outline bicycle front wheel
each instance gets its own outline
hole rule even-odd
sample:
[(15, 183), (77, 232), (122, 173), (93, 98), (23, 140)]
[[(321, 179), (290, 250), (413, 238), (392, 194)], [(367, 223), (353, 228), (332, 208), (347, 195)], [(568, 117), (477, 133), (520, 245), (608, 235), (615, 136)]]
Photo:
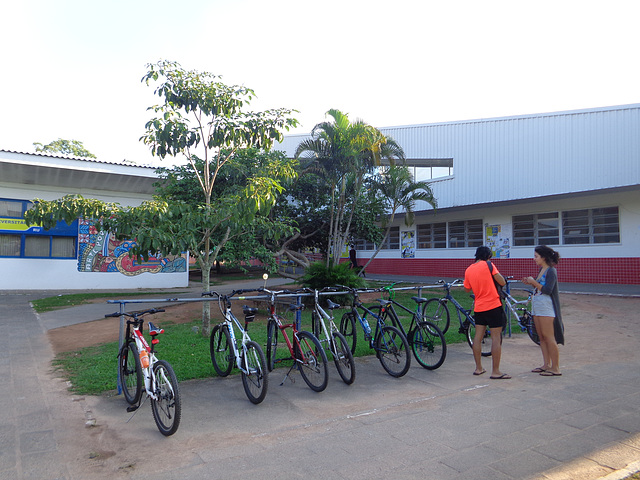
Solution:
[(350, 350), (346, 338), (339, 332), (335, 330), (332, 334), (332, 341), (331, 350), (338, 373), (342, 379), (347, 385), (351, 385), (355, 380), (355, 362), (352, 354)]
[(134, 339), (130, 338), (123, 345), (120, 351), (118, 358), (119, 377), (120, 383), (125, 400), (131, 405), (137, 404), (141, 397), (143, 385), (143, 374), (137, 346)]
[(446, 302), (437, 298), (433, 298), (424, 303), (422, 312), (424, 320), (432, 323), (437, 326), (444, 335), (447, 332), (450, 325), (450, 313)]
[(231, 344), (231, 340), (227, 325), (222, 324), (220, 325), (216, 325), (212, 331), (210, 338), (210, 353), (213, 366), (217, 374), (222, 377), (225, 377), (229, 375), (233, 366), (234, 355)]
[(270, 372), (274, 369), (275, 365), (278, 343), (278, 331), (279, 329), (277, 323), (273, 320), (269, 320), (267, 327), (267, 346), (266, 344), (267, 352), (266, 351), (267, 359), (267, 367)]
[(437, 326), (429, 322), (419, 322), (415, 329), (411, 333), (411, 337), (409, 342), (414, 355), (419, 364), (426, 369), (431, 370), (439, 368), (443, 363), (446, 357), (447, 348), (444, 336)]
[(393, 377), (399, 377), (403, 376), (408, 372), (410, 365), (410, 357), (408, 341), (405, 336), (397, 328), (390, 326), (386, 326), (382, 328), (375, 344), (377, 355), (384, 369)]
[(246, 394), (250, 401), (255, 404), (261, 403), (266, 396), (268, 384), (268, 376), (265, 356), (260, 346), (255, 341), (248, 341), (243, 352), (242, 363), (243, 369), (241, 373), (243, 385)]
[(352, 353), (355, 353), (357, 342), (356, 320), (353, 312), (347, 312), (342, 316), (339, 329), (340, 333), (345, 337)]
[(180, 423), (181, 415), (181, 402), (177, 378), (170, 364), (163, 360), (159, 360), (154, 364), (153, 369), (155, 376), (155, 383), (152, 387), (157, 399), (151, 398), (151, 406), (155, 422), (160, 432), (166, 436), (170, 436), (176, 432)]
[[(490, 329), (488, 327), (485, 329), (485, 333), (481, 341), (481, 356), (491, 356), (491, 349), (492, 341), (490, 333)], [(475, 338), (476, 326), (470, 322), (466, 330), (467, 341), (469, 346), (473, 348), (474, 338)], [(502, 335), (500, 335), (500, 342), (502, 338)]]
[(326, 387), (328, 383), (328, 374), (327, 357), (317, 338), (307, 331), (300, 331), (298, 334), (298, 339), (295, 343), (296, 354), (295, 359), (302, 377), (306, 384), (313, 390), (317, 392), (323, 391)]

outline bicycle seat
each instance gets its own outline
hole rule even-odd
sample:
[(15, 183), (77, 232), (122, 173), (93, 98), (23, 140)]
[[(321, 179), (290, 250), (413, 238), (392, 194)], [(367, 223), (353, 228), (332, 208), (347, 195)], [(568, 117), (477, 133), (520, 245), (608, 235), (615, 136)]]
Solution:
[(329, 299), (327, 299), (327, 308), (330, 310), (340, 308), (341, 305), (337, 304), (338, 303), (333, 302)]
[(392, 302), (390, 300), (382, 299), (378, 299), (378, 303), (379, 302), (381, 306), (387, 306), (391, 304)]
[(416, 296), (410, 298), (418, 304), (424, 303), (428, 301), (428, 299), (421, 297), (414, 297)]
[(305, 306), (304, 304), (290, 304), (288, 308), (289, 310), (294, 311), (303, 310)]
[(254, 307), (250, 307), (246, 305), (243, 306), (243, 311), (244, 315), (254, 315), (258, 312), (258, 308)]
[(151, 322), (148, 322), (149, 330), (149, 334), (152, 336), (156, 336), (159, 334), (164, 333), (164, 329), (161, 328), (156, 326)]

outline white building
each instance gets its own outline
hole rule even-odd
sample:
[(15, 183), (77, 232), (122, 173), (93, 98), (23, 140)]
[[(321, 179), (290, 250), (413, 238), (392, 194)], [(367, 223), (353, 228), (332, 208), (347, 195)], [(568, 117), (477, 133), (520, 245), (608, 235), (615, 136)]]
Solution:
[[(402, 147), (419, 180), (430, 179), (439, 207), (435, 213), (426, 204), (418, 205), (415, 225), (406, 228), (403, 218), (398, 219), (386, 246), (367, 269), (372, 273), (461, 277), (480, 244), (492, 245), (500, 272), (518, 277), (537, 273), (532, 259), (534, 245), (545, 244), (559, 251), (562, 258), (558, 267), (559, 279), (566, 282), (640, 284), (640, 104), (584, 110), (432, 124), (379, 128), (382, 132), (396, 140)], [(299, 142), (309, 135), (290, 135), (277, 147), (292, 156)], [(359, 242), (358, 257), (363, 261), (373, 254), (373, 246)]]
[(131, 242), (120, 242), (86, 222), (76, 221), (70, 226), (65, 225), (46, 231), (40, 227), (27, 227), (23, 219), (24, 213), (33, 199), (54, 200), (69, 194), (79, 194), (86, 198), (93, 198), (126, 206), (136, 206), (151, 198), (154, 192), (153, 183), (158, 179), (153, 168), (42, 154), (31, 154), (0, 150), (0, 289), (17, 290), (77, 289), (82, 290), (184, 287), (188, 285), (187, 258), (156, 258), (142, 264), (127, 255)]

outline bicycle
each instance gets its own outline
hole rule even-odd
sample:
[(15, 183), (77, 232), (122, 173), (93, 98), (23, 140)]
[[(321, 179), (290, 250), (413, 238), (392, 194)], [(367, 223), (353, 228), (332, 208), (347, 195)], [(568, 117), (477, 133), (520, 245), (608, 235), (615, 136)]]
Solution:
[[(376, 355), (386, 372), (394, 377), (403, 377), (410, 369), (411, 357), (407, 354), (409, 346), (406, 336), (396, 327), (386, 324), (384, 320), (386, 310), (391, 302), (383, 299), (378, 299), (380, 306), (379, 313), (375, 313), (372, 309), (365, 307), (359, 298), (359, 290), (344, 286), (337, 287), (349, 291), (353, 296), (353, 304), (350, 311), (343, 315), (339, 329), (346, 339), (351, 339), (351, 351), (354, 352), (357, 344), (356, 318), (363, 329), (365, 339), (369, 344), (369, 348), (376, 350)], [(367, 314), (376, 319), (375, 333), (371, 327), (367, 319)], [(375, 289), (361, 290), (361, 291), (362, 292), (379, 292)], [(363, 312), (361, 316), (359, 310)]]
[(148, 321), (149, 333), (152, 339), (150, 347), (143, 335), (143, 316), (163, 312), (165, 309), (151, 309), (137, 312), (108, 314), (104, 317), (119, 317), (123, 315), (130, 318), (126, 322), (126, 331), (123, 344), (118, 354), (118, 368), (119, 382), (126, 401), (129, 403), (128, 412), (134, 412), (140, 407), (143, 387), (150, 401), (154, 420), (160, 432), (165, 436), (169, 436), (175, 433), (179, 427), (181, 416), (181, 401), (177, 378), (171, 365), (166, 360), (159, 360), (156, 356), (155, 348), (159, 341), (156, 337), (165, 331)]
[[(229, 376), (234, 364), (240, 370), (243, 386), (248, 399), (254, 404), (262, 403), (267, 393), (268, 385), (268, 374), (264, 352), (258, 343), (250, 339), (248, 332), (248, 324), (254, 320), (258, 309), (246, 305), (242, 307), (245, 321), (244, 328), (233, 313), (231, 307), (231, 299), (234, 295), (257, 291), (254, 289), (234, 290), (230, 295), (222, 295), (215, 291), (203, 292), (202, 296), (217, 296), (219, 308), (225, 320), (213, 328), (210, 337), (210, 353), (213, 366), (217, 374), (222, 377)], [(241, 338), (236, 337), (234, 326), (241, 332)], [(241, 300), (245, 297), (237, 297)]]
[[(395, 300), (395, 291), (394, 287), (396, 283), (381, 288), (381, 291), (386, 292), (389, 296), (388, 300), (392, 303), (387, 308), (386, 314), (391, 320), (392, 324), (402, 332), (406, 336), (415, 358), (422, 367), (429, 370), (433, 370), (438, 368), (443, 364), (446, 357), (447, 348), (445, 339), (443, 334), (435, 324), (426, 320), (421, 311), (421, 306), (428, 301), (426, 298), (416, 296), (410, 297), (416, 304), (416, 309), (413, 311)], [(401, 321), (393, 305), (397, 306), (411, 315), (411, 320), (407, 334)], [(413, 286), (408, 289), (414, 289)]]
[[(356, 375), (355, 368), (355, 362), (351, 351), (344, 336), (340, 332), (335, 324), (334, 319), (333, 310), (340, 308), (339, 304), (327, 299), (327, 309), (331, 313), (327, 313), (319, 304), (319, 290), (304, 289), (300, 291), (312, 293), (314, 296), (314, 308), (312, 312), (312, 333), (318, 338), (320, 342), (332, 356), (338, 372), (343, 381), (348, 385), (352, 384), (355, 380)], [(332, 290), (330, 289), (323, 289), (326, 291)], [(327, 322), (329, 326), (327, 329)]]
[(508, 320), (512, 315), (518, 320), (518, 324), (523, 332), (526, 331), (531, 340), (539, 346), (540, 342), (533, 319), (533, 317), (527, 306), (531, 301), (533, 291), (528, 289), (521, 289), (527, 293), (527, 298), (523, 300), (516, 300), (510, 293), (509, 284), (514, 282), (510, 280), (514, 277), (505, 277), (507, 283), (507, 287), (505, 290), (506, 296), (504, 300), (504, 304)]
[[(267, 324), (267, 368), (272, 372), (276, 364), (293, 359), (293, 363), (280, 385), (284, 384), (287, 378), (294, 382), (290, 375), (292, 369), (297, 368), (306, 384), (314, 391), (321, 392), (326, 389), (328, 382), (328, 374), (327, 357), (318, 339), (311, 332), (299, 330), (295, 322), (285, 322), (283, 318), (276, 313), (276, 295), (281, 294), (293, 294), (288, 290), (272, 291), (263, 288), (258, 290), (269, 294), (269, 318)], [(285, 358), (278, 358), (279, 334), (284, 340), (289, 356)], [(293, 312), (301, 312), (305, 304), (291, 304), (288, 309)], [(287, 333), (287, 329), (291, 329), (291, 340)], [(285, 350), (281, 347), (280, 351)]]
[[(446, 292), (445, 296), (441, 298), (432, 298), (425, 302), (422, 311), (424, 318), (439, 327), (443, 334), (447, 331), (450, 325), (450, 315), (447, 303), (451, 302), (456, 310), (459, 322), (459, 333), (464, 334), (470, 347), (473, 347), (473, 343), (475, 334), (475, 321), (472, 313), (474, 308), (466, 309), (459, 304), (451, 294), (451, 288), (464, 285), (461, 279), (457, 279), (450, 283), (441, 280), (436, 283), (442, 285)], [(482, 341), (481, 352), (482, 356), (491, 356), (491, 340), (490, 331), (487, 327)], [(474, 299), (474, 295), (469, 296)]]

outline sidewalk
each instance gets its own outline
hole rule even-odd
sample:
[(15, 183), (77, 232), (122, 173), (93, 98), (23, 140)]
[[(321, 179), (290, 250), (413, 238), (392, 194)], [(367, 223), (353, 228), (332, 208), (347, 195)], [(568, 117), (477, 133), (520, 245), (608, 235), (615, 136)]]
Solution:
[[(269, 393), (263, 403), (256, 406), (247, 402), (239, 375), (180, 383), (183, 405), (183, 421), (176, 435), (166, 438), (159, 434), (146, 404), (131, 418), (121, 397), (78, 397), (67, 393), (65, 383), (51, 374), (49, 363), (53, 356), (45, 335), (46, 328), (102, 315), (117, 310), (117, 305), (96, 304), (35, 316), (28, 303), (36, 297), (51, 296), (51, 291), (16, 295), (0, 294), (0, 362), (8, 401), (0, 416), (0, 478), (73, 480), (112, 479), (206, 479), (289, 478), (366, 480), (383, 478), (408, 479), (575, 479), (622, 478), (624, 468), (640, 460), (640, 324), (635, 320), (640, 298), (561, 294), (568, 341), (561, 349), (562, 377), (546, 378), (529, 372), (539, 361), (539, 348), (523, 335), (504, 340), (503, 369), (515, 378), (511, 380), (489, 380), (488, 376), (472, 377), (473, 361), (467, 344), (450, 345), (444, 366), (435, 371), (424, 370), (414, 361), (408, 375), (396, 380), (385, 373), (375, 356), (357, 359), (355, 384), (343, 385), (331, 363), (329, 388), (320, 394), (312, 392), (297, 375), (280, 386), (285, 371), (277, 370), (270, 375)], [(624, 295), (638, 295), (640, 288), (629, 288)], [(188, 296), (197, 297), (200, 289), (194, 285)], [(604, 294), (609, 288), (601, 287), (589, 293)], [(251, 288), (247, 282), (235, 287)]]

